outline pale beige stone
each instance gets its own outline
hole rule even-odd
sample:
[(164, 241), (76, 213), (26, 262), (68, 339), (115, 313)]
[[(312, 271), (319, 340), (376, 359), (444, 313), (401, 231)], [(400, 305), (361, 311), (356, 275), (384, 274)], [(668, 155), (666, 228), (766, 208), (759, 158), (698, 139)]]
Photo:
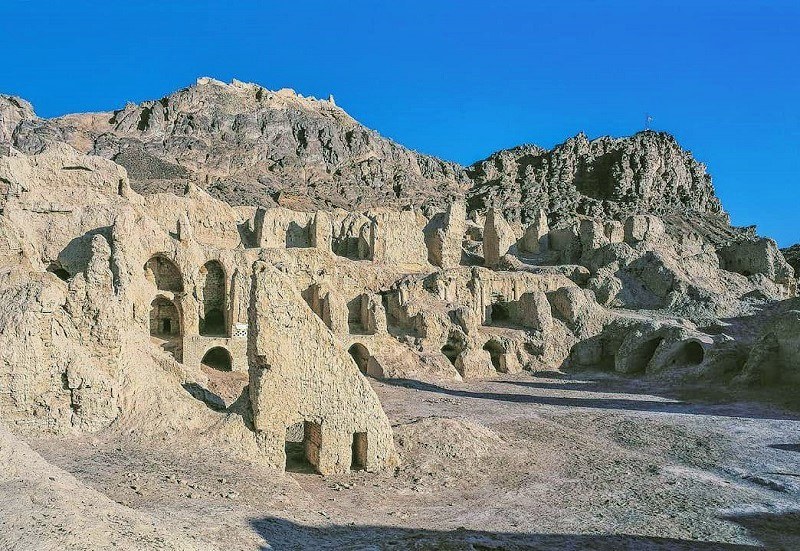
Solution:
[(256, 263), (253, 274), (253, 297), (250, 309), (251, 336), (249, 350), (250, 372), (250, 395), (253, 411), (253, 422), (268, 462), (279, 468), (285, 463), (284, 445), (287, 428), (301, 421), (312, 428), (306, 444), (308, 458), (318, 471), (324, 474), (349, 471), (351, 465), (354, 434), (365, 434), (367, 443), (363, 466), (369, 470), (381, 470), (397, 464), (390, 425), (375, 394), (348, 354), (320, 319), (311, 313), (290, 281), (268, 263)]
[(487, 212), (483, 235), (483, 249), (485, 265), (488, 267), (493, 267), (497, 266), (503, 256), (508, 253), (514, 247), (517, 240), (516, 236), (512, 228), (505, 220), (500, 210), (496, 209), (489, 209)]

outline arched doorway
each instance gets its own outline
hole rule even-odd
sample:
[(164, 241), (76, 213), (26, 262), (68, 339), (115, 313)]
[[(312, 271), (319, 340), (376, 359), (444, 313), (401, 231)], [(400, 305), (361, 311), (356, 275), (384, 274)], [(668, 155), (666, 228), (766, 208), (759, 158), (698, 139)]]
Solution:
[(668, 365), (674, 365), (684, 367), (696, 366), (702, 364), (705, 358), (705, 351), (700, 343), (696, 341), (688, 341), (680, 344), (677, 350), (672, 356)]
[(491, 339), (483, 345), (483, 350), (489, 352), (492, 365), (497, 372), (505, 372), (505, 360), (504, 356), (506, 351), (504, 345), (499, 341), (495, 339)]
[(220, 371), (232, 371), (232, 358), (228, 350), (223, 347), (214, 347), (207, 351), (203, 357), (201, 363), (207, 366)]
[(165, 338), (181, 336), (181, 322), (179, 312), (177, 306), (170, 300), (162, 296), (158, 296), (151, 302), (150, 317), (150, 335)]
[(354, 343), (349, 349), (348, 351), (359, 369), (363, 374), (367, 374), (369, 360), (370, 358), (370, 354), (367, 348), (363, 345), (359, 343)]
[(145, 276), (153, 282), (158, 290), (176, 293), (182, 293), (184, 289), (183, 281), (181, 273), (177, 265), (166, 257), (161, 255), (155, 255), (148, 260), (144, 267)]
[(153, 342), (157, 344), (164, 350), (172, 354), (177, 361), (182, 361), (182, 345), (183, 325), (180, 312), (178, 308), (174, 302), (163, 296), (158, 296), (151, 302), (149, 318), (149, 331)]
[(200, 268), (200, 281), (202, 292), (202, 300), (200, 306), (200, 334), (206, 336), (227, 336), (226, 309), (226, 275), (221, 263), (212, 259)]
[(664, 338), (661, 337), (657, 337), (648, 340), (643, 343), (635, 350), (630, 355), (629, 366), (628, 373), (635, 373), (644, 372), (654, 356), (656, 351)]

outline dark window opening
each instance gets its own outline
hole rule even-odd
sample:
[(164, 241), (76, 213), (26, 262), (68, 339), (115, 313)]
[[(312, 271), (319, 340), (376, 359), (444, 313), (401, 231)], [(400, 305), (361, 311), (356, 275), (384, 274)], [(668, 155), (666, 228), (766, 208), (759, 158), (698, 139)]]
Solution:
[(363, 345), (359, 343), (355, 343), (350, 347), (348, 351), (352, 357), (358, 368), (362, 373), (366, 375), (368, 371), (368, 367), (370, 356), (368, 349)]
[(202, 300), (200, 306), (200, 334), (206, 336), (227, 336), (228, 332), (225, 313), (227, 306), (226, 288), (227, 289), (225, 270), (218, 260), (211, 260), (202, 266), (199, 272), (202, 290)]
[(317, 467), (319, 463), (319, 454), (321, 446), (321, 424), (310, 422), (301, 422), (287, 427), (285, 444), (286, 460), (285, 468), (286, 472), (305, 473), (309, 474), (317, 472)]
[(509, 307), (508, 303), (504, 302), (498, 302), (491, 305), (491, 322), (494, 324), (508, 322), (510, 318)]
[(54, 263), (47, 267), (47, 271), (55, 275), (63, 281), (68, 281), (71, 277), (70, 273), (65, 269), (58, 264)]
[(211, 368), (221, 371), (232, 371), (232, 360), (229, 352), (224, 347), (215, 347), (206, 352), (207, 353), (203, 356), (202, 363)]
[(205, 313), (205, 318), (200, 320), (200, 334), (204, 336), (225, 336), (227, 333), (225, 327), (225, 318), (223, 312), (218, 309), (213, 309)]

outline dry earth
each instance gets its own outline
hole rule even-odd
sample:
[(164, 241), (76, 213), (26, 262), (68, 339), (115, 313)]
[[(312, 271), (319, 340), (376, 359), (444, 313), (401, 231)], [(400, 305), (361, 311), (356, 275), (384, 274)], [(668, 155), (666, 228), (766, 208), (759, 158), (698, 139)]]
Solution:
[(43, 457), (116, 502), (147, 516), (203, 549), (694, 549), (800, 549), (800, 417), (776, 397), (769, 406), (732, 395), (716, 404), (688, 391), (680, 399), (655, 382), (594, 373), (577, 375), (505, 376), (489, 381), (434, 385), (415, 381), (371, 381), (392, 423), (403, 464), (394, 474), (357, 473), (323, 477), (296, 465), (284, 476), (254, 465), (232, 462), (222, 454), (204, 453), (169, 442), (143, 442), (134, 435), (113, 438), (39, 439), (30, 443)]

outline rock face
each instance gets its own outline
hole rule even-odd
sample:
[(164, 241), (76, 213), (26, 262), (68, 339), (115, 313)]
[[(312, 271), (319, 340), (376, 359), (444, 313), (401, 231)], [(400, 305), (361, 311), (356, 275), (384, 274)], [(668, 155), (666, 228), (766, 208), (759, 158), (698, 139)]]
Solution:
[(773, 317), (771, 321), (762, 328), (757, 340), (752, 348), (742, 371), (738, 378), (740, 383), (770, 385), (779, 384), (790, 385), (794, 389), (800, 382), (800, 318), (799, 301), (786, 301), (791, 309)]
[(791, 265), (795, 272), (795, 277), (800, 277), (800, 244), (796, 244), (787, 248), (781, 249), (781, 251), (786, 261)]
[(599, 217), (620, 218), (628, 214), (663, 214), (688, 211), (722, 215), (723, 211), (705, 167), (679, 146), (675, 139), (667, 133), (645, 131), (626, 138), (603, 137), (591, 141), (582, 133), (548, 151), (535, 146), (523, 146), (499, 152), (469, 167), (467, 171), (474, 185), (468, 193), (470, 209), (493, 207), (502, 208), (507, 219), (526, 223), (533, 220), (539, 209), (544, 209), (554, 215), (582, 214)]
[(13, 139), (13, 133), (22, 121), (35, 119), (35, 114), (30, 103), (18, 97), (4, 95), (0, 94), (0, 144), (10, 144)]
[(458, 165), (415, 153), (363, 127), (332, 102), (303, 97), (290, 90), (270, 91), (256, 85), (237, 82), (228, 85), (205, 77), (192, 86), (155, 101), (127, 105), (124, 109), (109, 113), (74, 115), (48, 120), (33, 118), (29, 105), (7, 97), (0, 111), (0, 141), (9, 141), (9, 128), (17, 126), (12, 145), (27, 153), (35, 153), (54, 141), (65, 141), (82, 152), (111, 159), (127, 169), (134, 190), (144, 193), (182, 190), (187, 180), (197, 181), (214, 196), (234, 205), (272, 206), (276, 203), (302, 210), (335, 206), (353, 208), (431, 204), (462, 193), (467, 181)]

